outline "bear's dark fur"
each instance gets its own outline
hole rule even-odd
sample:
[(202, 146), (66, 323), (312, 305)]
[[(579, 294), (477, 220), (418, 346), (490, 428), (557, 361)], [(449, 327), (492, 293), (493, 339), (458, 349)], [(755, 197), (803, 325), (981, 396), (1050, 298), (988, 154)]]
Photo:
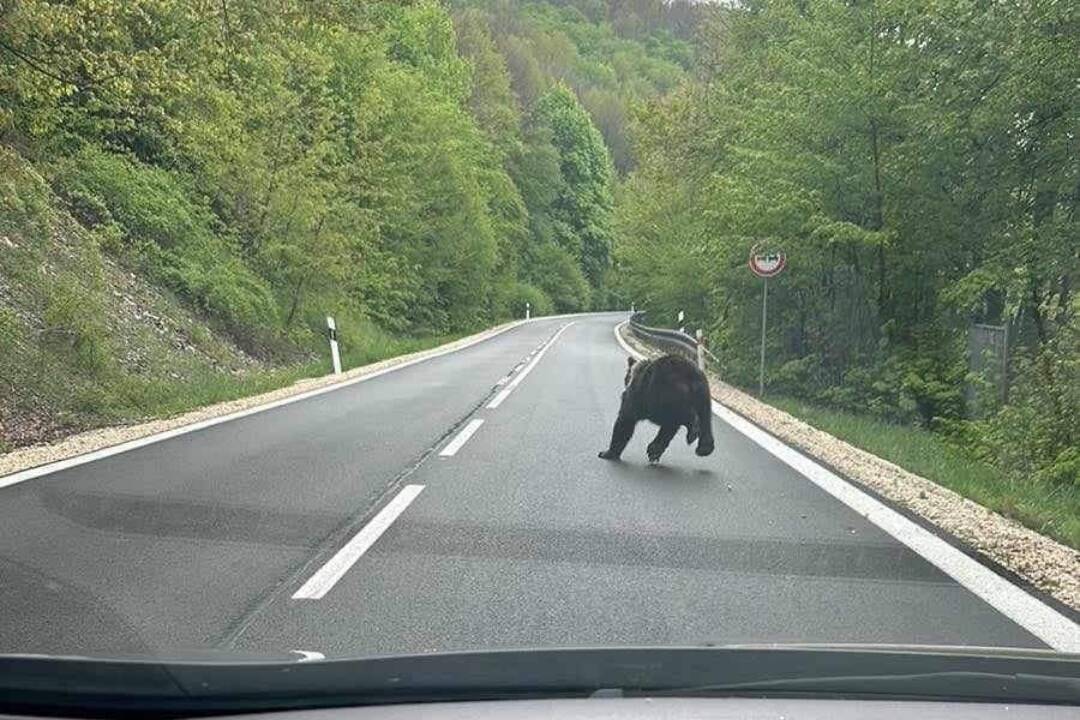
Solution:
[(711, 419), (711, 402), (708, 381), (699, 368), (687, 359), (676, 355), (665, 355), (658, 358), (637, 362), (631, 357), (628, 362), (619, 414), (615, 423), (609, 448), (599, 453), (599, 457), (605, 459), (618, 459), (631, 438), (637, 423), (642, 420), (648, 420), (660, 426), (660, 430), (647, 449), (649, 462), (657, 463), (680, 427), (687, 428), (687, 444), (697, 441), (696, 454), (703, 457), (711, 454), (714, 448)]

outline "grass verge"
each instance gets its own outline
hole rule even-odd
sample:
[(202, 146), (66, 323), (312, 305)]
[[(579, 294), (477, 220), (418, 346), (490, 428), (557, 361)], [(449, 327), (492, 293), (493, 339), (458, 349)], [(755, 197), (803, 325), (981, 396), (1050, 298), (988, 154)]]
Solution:
[(1010, 477), (991, 464), (977, 458), (969, 451), (952, 443), (942, 436), (920, 428), (889, 423), (876, 418), (810, 404), (793, 398), (769, 396), (767, 402), (819, 429), (862, 449), (952, 490), (984, 506), (1076, 549), (1080, 549), (1080, 488), (1042, 483), (1033, 480)]
[[(332, 369), (328, 347), (326, 357), (300, 364), (254, 371), (238, 376), (209, 371), (198, 372), (180, 381), (165, 382), (143, 379), (119, 380), (109, 394), (111, 402), (103, 402), (103, 414), (120, 422), (172, 416), (204, 406), (273, 391), (304, 379), (328, 375)], [(346, 370), (398, 356), (432, 348), (453, 341), (466, 334), (417, 337), (394, 337), (372, 325), (366, 329), (362, 342), (354, 334), (352, 347), (342, 347), (342, 368)]]

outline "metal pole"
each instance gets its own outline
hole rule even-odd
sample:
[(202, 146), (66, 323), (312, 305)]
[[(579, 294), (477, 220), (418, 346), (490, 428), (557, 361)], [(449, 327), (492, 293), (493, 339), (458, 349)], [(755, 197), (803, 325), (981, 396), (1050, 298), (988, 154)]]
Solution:
[(1009, 346), (1009, 330), (1010, 324), (1008, 319), (1006, 318), (1003, 325), (1003, 344), (1001, 368), (1001, 392), (1000, 397), (1003, 404), (1008, 404), (1009, 380), (1008, 372)]
[(764, 391), (764, 377), (766, 336), (767, 312), (767, 298), (768, 278), (763, 278), (763, 300), (762, 311), (761, 334), (759, 377), (759, 397), (763, 397)]

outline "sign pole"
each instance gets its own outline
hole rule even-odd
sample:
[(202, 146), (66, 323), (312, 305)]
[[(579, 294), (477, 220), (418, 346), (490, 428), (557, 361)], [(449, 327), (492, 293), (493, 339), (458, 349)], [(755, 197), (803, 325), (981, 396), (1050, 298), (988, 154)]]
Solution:
[(787, 260), (786, 255), (778, 249), (769, 249), (764, 242), (759, 242), (751, 249), (749, 261), (749, 268), (757, 276), (763, 278), (759, 373), (759, 397), (763, 397), (764, 393), (765, 358), (766, 344), (768, 279), (777, 275), (783, 271), (786, 266)]
[(763, 397), (764, 393), (764, 376), (765, 360), (766, 338), (768, 279), (766, 276), (763, 280), (763, 299), (761, 329), (760, 357), (759, 372), (759, 398)]

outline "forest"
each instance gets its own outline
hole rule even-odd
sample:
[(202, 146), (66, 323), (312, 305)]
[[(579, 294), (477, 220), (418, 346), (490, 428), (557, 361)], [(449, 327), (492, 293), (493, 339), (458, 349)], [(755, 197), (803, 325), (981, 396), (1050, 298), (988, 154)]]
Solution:
[[(639, 114), (636, 134), (639, 166), (621, 190), (616, 220), (620, 279), (629, 295), (664, 319), (681, 309), (702, 325), (729, 381), (748, 387), (756, 386), (762, 284), (745, 267), (751, 247), (760, 241), (785, 250), (789, 270), (770, 282), (766, 369), (770, 391), (938, 431), (1006, 471), (1015, 482), (1045, 482), (1049, 493), (1075, 493), (1080, 475), (1080, 298), (1075, 291), (1080, 251), (1080, 5), (1049, 0), (997, 3), (974, 0), (761, 0), (715, 16), (701, 29), (701, 53), (695, 77)], [(1009, 344), (1007, 395), (971, 372), (968, 336), (975, 324), (1005, 327)]]
[(397, 2), (282, 2), (278, 0), (153, 0), (62, 3), (30, 0), (5, 4), (0, 27), (0, 139), (42, 167), (56, 193), (110, 253), (187, 299), (250, 348), (264, 352), (282, 341), (302, 342), (326, 312), (367, 317), (394, 333), (446, 333), (517, 314), (528, 300), (539, 313), (607, 307), (616, 167), (631, 165), (624, 128), (628, 105), (674, 88), (690, 63), (688, 44), (665, 31), (643, 42), (619, 37), (609, 24), (593, 24), (575, 8), (545, 4)]

